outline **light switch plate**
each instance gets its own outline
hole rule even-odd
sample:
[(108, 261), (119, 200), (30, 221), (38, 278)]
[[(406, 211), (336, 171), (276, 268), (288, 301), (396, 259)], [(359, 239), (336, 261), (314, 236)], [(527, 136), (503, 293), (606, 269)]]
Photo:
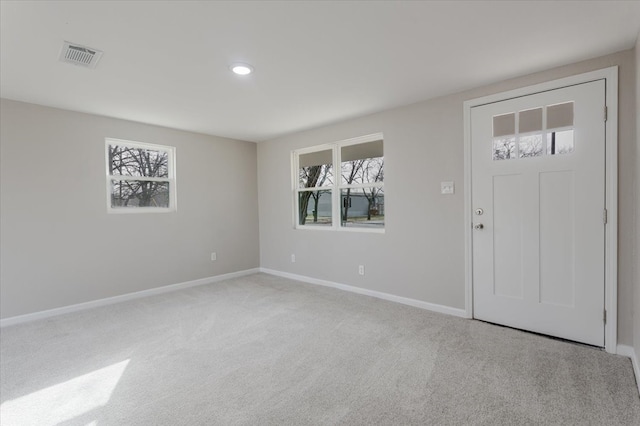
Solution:
[(441, 182), (441, 194), (447, 194), (445, 195), (454, 194), (455, 187), (454, 186), (454, 182), (450, 181), (446, 182)]

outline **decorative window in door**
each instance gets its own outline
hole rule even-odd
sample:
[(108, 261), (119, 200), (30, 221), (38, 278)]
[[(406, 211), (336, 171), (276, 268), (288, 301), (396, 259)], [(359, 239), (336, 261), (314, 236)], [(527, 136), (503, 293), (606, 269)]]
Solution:
[(568, 154), (574, 151), (574, 101), (551, 105), (493, 116), (493, 132), (492, 155), (493, 160), (501, 160), (537, 157), (548, 155)]

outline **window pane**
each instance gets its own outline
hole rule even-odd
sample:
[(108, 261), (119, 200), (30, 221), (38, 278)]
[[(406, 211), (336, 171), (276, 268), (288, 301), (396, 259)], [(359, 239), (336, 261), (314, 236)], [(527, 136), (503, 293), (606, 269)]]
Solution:
[(150, 207), (169, 208), (169, 181), (159, 181), (125, 180), (111, 180), (111, 207), (120, 207), (124, 208), (131, 207)]
[(345, 227), (370, 228), (384, 228), (384, 189), (379, 187), (371, 187), (367, 188), (355, 188), (343, 189), (341, 192), (341, 216), (342, 220), (341, 225)]
[(571, 102), (564, 103), (550, 106), (547, 107), (547, 129), (551, 129), (565, 127), (573, 126), (574, 122), (574, 104), (575, 103)]
[(502, 160), (506, 159), (515, 158), (516, 150), (515, 137), (508, 137), (506, 138), (495, 138), (493, 141), (493, 160)]
[(317, 165), (305, 167), (301, 167), (299, 170), (299, 187), (301, 188), (324, 187), (333, 185), (333, 168), (331, 164), (325, 164), (323, 165)]
[(383, 140), (345, 146), (341, 148), (341, 170), (342, 184), (346, 185), (360, 183), (372, 183), (384, 181), (384, 165)]
[(542, 107), (523, 111), (519, 111), (519, 133), (537, 132), (542, 131)]
[(109, 145), (109, 174), (112, 175), (169, 178), (168, 165), (168, 160), (169, 156), (168, 152), (148, 149), (113, 145)]
[(535, 134), (531, 135), (519, 136), (519, 158), (542, 156), (544, 152), (543, 151), (543, 138), (542, 134)]
[(299, 155), (299, 188), (306, 188), (328, 186), (333, 186), (332, 150), (325, 150)]
[(493, 136), (496, 137), (514, 135), (515, 133), (515, 113), (511, 113), (507, 114), (499, 115), (493, 117)]
[(298, 222), (301, 225), (332, 226), (332, 201), (331, 190), (320, 190), (318, 191), (300, 191), (298, 194), (299, 203)]
[(549, 132), (547, 135), (547, 152), (549, 155), (562, 154), (567, 154), (573, 152), (574, 148), (574, 132), (572, 129), (570, 130), (555, 132)]

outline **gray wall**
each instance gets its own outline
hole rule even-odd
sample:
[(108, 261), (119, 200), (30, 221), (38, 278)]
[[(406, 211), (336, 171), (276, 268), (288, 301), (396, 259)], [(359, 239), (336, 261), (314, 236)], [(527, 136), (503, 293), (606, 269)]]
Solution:
[[(258, 145), (258, 168), (260, 219), (261, 267), (313, 277), (462, 309), (464, 305), (463, 101), (470, 99), (615, 65), (619, 65), (619, 188), (620, 194), (619, 217), (619, 343), (633, 344), (632, 314), (633, 310), (634, 248), (636, 237), (632, 232), (635, 222), (634, 171), (636, 167), (635, 110), (635, 73), (634, 50), (614, 54), (444, 97), (283, 137)], [(384, 132), (385, 164), (386, 234), (374, 234), (293, 230), (290, 166), (290, 152), (294, 149), (332, 142), (378, 132)], [(440, 181), (456, 181), (456, 195), (440, 195)], [(358, 276), (358, 264), (366, 265), (366, 276)], [(296, 263), (289, 262), (291, 253), (296, 254)]]
[[(635, 181), (635, 199), (636, 203), (635, 218), (635, 229), (633, 233), (635, 236), (635, 248), (634, 252), (635, 272), (634, 282), (635, 286), (634, 293), (634, 329), (633, 340), (636, 356), (640, 358), (640, 34), (635, 47), (635, 55), (636, 77), (635, 81), (636, 87), (636, 102), (635, 106), (636, 116), (636, 158)], [(640, 388), (640, 377), (636, 378)]]
[[(0, 311), (4, 318), (251, 268), (259, 267), (256, 164), (256, 144), (242, 142), (12, 101), (2, 99), (1, 104), (0, 140), (1, 222), (0, 247)], [(104, 141), (108, 137), (176, 146), (178, 212), (155, 214), (107, 214)], [(219, 254), (216, 262), (209, 261), (212, 250)]]

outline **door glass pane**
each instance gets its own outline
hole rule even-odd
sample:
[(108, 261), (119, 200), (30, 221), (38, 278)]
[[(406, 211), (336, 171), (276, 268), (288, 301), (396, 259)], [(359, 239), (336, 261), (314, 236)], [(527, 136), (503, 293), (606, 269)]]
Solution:
[(493, 134), (494, 138), (504, 136), (515, 135), (515, 113), (509, 113), (507, 114), (499, 115), (493, 117)]
[(331, 190), (319, 190), (317, 191), (300, 191), (298, 195), (299, 203), (298, 221), (299, 225), (332, 226), (332, 201)]
[(573, 152), (574, 148), (574, 133), (573, 128), (569, 130), (560, 131), (554, 132), (552, 131), (547, 134), (547, 152), (549, 155), (564, 154), (568, 154)]
[(525, 135), (519, 137), (519, 157), (521, 158), (542, 156), (544, 152), (543, 139), (543, 134), (533, 134), (531, 135)]
[(341, 225), (345, 227), (366, 228), (384, 228), (384, 190), (380, 187), (370, 187), (368, 188), (350, 188), (341, 190)]
[(538, 132), (542, 131), (542, 107), (523, 111), (519, 111), (519, 128), (518, 132), (521, 133)]
[(515, 158), (516, 148), (515, 137), (511, 137), (501, 138), (494, 138), (493, 143), (493, 160), (503, 160), (513, 158)]
[(547, 106), (547, 129), (552, 129), (566, 127), (570, 127), (574, 125), (574, 101), (560, 104), (553, 105)]

